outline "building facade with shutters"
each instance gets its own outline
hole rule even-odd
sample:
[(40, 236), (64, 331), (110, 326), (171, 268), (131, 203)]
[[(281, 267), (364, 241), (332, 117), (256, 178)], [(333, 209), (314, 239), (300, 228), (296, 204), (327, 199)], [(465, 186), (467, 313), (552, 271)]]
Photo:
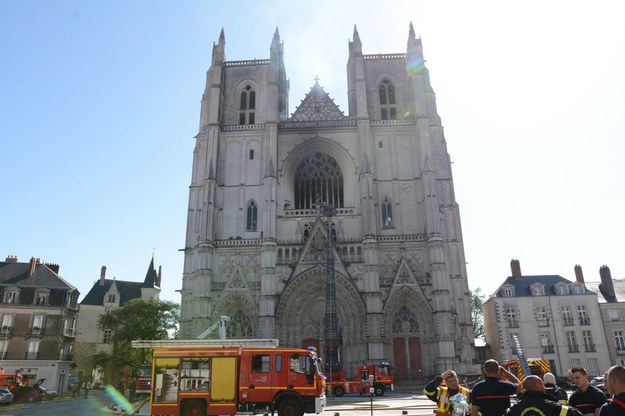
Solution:
[(522, 275), (519, 260), (511, 260), (512, 275), (505, 279), (492, 296), (484, 302), (483, 306), (486, 341), (490, 349), (492, 357), (500, 361), (516, 358), (512, 340), (512, 335), (517, 335), (526, 358), (543, 358), (550, 362), (552, 373), (560, 377), (566, 377), (568, 369), (580, 366), (586, 368), (590, 376), (600, 376), (610, 365), (610, 361), (602, 317), (596, 292), (591, 291), (586, 285), (580, 265), (574, 267), (576, 281), (570, 281), (558, 275), (540, 275), (526, 276)]
[(43, 386), (62, 393), (66, 391), (73, 358), (73, 345), (77, 333), (76, 326), (78, 311), (78, 290), (59, 275), (59, 265), (47, 263), (43, 264), (36, 258), (31, 258), (29, 262), (19, 262), (17, 257), (9, 256), (0, 265), (0, 318), (1, 322), (0, 335), (0, 369), (5, 373), (19, 375), (23, 383), (33, 384), (40, 379), (45, 379)]
[[(412, 380), (452, 368), (463, 374), (476, 373), (470, 303), (459, 210), (455, 198), (450, 159), (427, 68), (424, 63), (421, 41), (410, 24), (405, 53), (365, 55), (358, 31), (354, 28), (347, 61), (348, 113), (344, 115), (317, 80), (296, 110), (289, 117), (289, 84), (284, 63), (284, 46), (276, 29), (266, 60), (226, 61), (223, 29), (213, 51), (202, 100), (200, 122), (193, 156), (181, 297), (180, 338), (194, 338), (224, 315), (231, 317), (226, 330), (228, 338), (277, 338), (283, 346), (317, 346), (324, 355), (340, 356), (344, 370), (352, 376), (357, 364), (368, 359), (390, 358), (396, 370), (396, 380)], [(337, 321), (336, 331), (329, 331), (324, 324), (333, 314)], [(326, 299), (326, 288), (334, 286), (336, 303)]]

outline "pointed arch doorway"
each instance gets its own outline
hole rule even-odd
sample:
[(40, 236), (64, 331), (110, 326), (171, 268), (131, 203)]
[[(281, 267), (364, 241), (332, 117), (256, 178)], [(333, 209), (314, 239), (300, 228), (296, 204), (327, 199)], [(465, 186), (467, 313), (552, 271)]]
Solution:
[(421, 377), (422, 360), (421, 347), (421, 339), (419, 335), (419, 326), (415, 314), (407, 306), (402, 306), (394, 313), (392, 324), (392, 343), (394, 362), (394, 373), (395, 381), (415, 381)]

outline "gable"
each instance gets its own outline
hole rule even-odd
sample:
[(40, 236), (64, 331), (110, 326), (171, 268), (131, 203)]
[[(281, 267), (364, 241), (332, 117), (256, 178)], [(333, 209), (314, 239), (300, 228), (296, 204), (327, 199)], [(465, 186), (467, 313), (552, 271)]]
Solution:
[(289, 121), (315, 121), (338, 120), (342, 120), (346, 118), (344, 114), (319, 84), (315, 82), (315, 84), (290, 118)]

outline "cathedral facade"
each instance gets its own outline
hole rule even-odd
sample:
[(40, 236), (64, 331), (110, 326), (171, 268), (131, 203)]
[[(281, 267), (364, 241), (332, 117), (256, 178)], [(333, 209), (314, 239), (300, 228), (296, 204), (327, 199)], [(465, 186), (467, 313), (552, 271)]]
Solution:
[[(277, 338), (282, 346), (317, 346), (323, 352), (332, 342), (344, 369), (350, 376), (361, 361), (386, 358), (394, 365), (396, 380), (412, 380), (453, 368), (459, 373), (471, 373), (474, 352), (472, 323), (459, 210), (455, 199), (450, 160), (427, 69), (424, 64), (421, 42), (410, 23), (406, 53), (366, 55), (355, 27), (347, 64), (348, 114), (344, 114), (317, 81), (298, 107), (289, 117), (289, 84), (284, 63), (284, 46), (276, 29), (267, 60), (226, 61), (223, 29), (213, 50), (201, 106), (200, 124), (193, 156), (181, 301), (180, 338), (194, 338), (223, 316), (228, 316), (227, 338)], [(337, 330), (328, 341), (327, 318), (329, 309), (335, 311)], [(335, 300), (325, 302), (331, 274)]]

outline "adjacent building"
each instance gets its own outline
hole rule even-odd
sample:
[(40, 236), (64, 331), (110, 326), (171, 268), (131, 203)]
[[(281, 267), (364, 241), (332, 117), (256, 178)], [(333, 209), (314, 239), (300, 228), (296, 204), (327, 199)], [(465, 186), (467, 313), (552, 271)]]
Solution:
[(621, 280), (613, 280), (608, 266), (602, 266), (599, 271), (601, 282), (586, 282), (586, 287), (590, 290), (599, 294), (598, 299), (600, 312), (602, 317), (611, 364), (625, 366), (625, 281)]
[(522, 275), (519, 260), (511, 260), (511, 276), (507, 277), (491, 297), (484, 302), (483, 307), (486, 337), (493, 359), (504, 360), (516, 357), (512, 339), (513, 334), (517, 336), (527, 357), (542, 357), (550, 362), (553, 373), (559, 376), (566, 376), (567, 370), (573, 367), (580, 366), (585, 367), (591, 376), (601, 375), (610, 364), (604, 324), (596, 293), (590, 290), (585, 283), (581, 267), (577, 264), (574, 268), (576, 280), (572, 281), (558, 275), (542, 275), (526, 276)]
[(95, 354), (104, 352), (109, 354), (113, 353), (112, 334), (110, 330), (104, 330), (98, 325), (99, 317), (113, 308), (121, 307), (131, 300), (137, 298), (158, 300), (161, 292), (161, 267), (157, 272), (154, 265), (154, 258), (152, 258), (143, 281), (128, 281), (106, 278), (106, 266), (102, 266), (99, 279), (95, 281), (91, 289), (80, 303), (80, 314), (77, 325), (77, 335), (74, 352), (77, 371), (81, 379), (90, 379), (94, 381), (102, 381), (102, 369), (95, 368), (91, 359)]
[(0, 335), (0, 367), (6, 373), (19, 374), (25, 382), (32, 384), (40, 379), (46, 379), (42, 386), (65, 393), (73, 359), (73, 346), (76, 336), (76, 324), (78, 312), (78, 290), (59, 275), (59, 264), (41, 263), (38, 258), (31, 258), (29, 262), (19, 262), (17, 256), (8, 256), (0, 265), (0, 318), (1, 322)]
[(268, 59), (226, 60), (224, 31), (214, 46), (201, 103), (200, 123), (193, 156), (181, 297), (180, 337), (192, 339), (216, 322), (220, 315), (230, 316), (226, 336), (240, 338), (278, 338), (282, 346), (318, 346), (326, 360), (341, 357), (344, 369), (351, 375), (362, 360), (386, 358), (394, 362), (396, 380), (412, 380), (453, 368), (461, 374), (476, 373), (470, 303), (459, 209), (455, 197), (450, 158), (420, 40), (410, 23), (405, 52), (366, 54), (356, 27), (347, 48), (347, 115), (339, 108), (317, 80), (296, 110), (289, 117), (289, 84), (284, 63), (284, 47), (277, 29), (270, 44)]

